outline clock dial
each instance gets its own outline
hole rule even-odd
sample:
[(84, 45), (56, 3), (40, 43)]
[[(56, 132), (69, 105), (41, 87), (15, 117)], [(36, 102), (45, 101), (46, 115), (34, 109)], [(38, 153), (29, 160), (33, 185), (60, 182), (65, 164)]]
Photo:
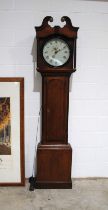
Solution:
[(70, 56), (70, 50), (68, 44), (63, 40), (59, 38), (54, 38), (52, 39), (51, 39), (47, 42), (46, 43), (43, 48), (43, 56), (46, 62), (51, 65), (57, 67), (57, 66), (61, 66), (67, 62)]

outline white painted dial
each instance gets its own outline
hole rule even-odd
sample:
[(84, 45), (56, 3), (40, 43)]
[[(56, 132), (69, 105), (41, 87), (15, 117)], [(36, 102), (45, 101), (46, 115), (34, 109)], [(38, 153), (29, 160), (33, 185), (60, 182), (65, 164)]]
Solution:
[(67, 62), (69, 58), (70, 54), (70, 50), (68, 44), (63, 40), (59, 38), (53, 38), (51, 39), (47, 42), (46, 43), (43, 48), (43, 56), (46, 62), (51, 65), (55, 67), (60, 66), (61, 66)]

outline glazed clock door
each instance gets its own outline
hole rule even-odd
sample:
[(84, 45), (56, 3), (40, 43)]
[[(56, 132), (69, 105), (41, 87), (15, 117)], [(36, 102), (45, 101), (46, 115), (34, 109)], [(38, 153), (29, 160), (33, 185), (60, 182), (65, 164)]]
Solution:
[(68, 60), (70, 56), (70, 50), (68, 44), (63, 40), (59, 38), (54, 38), (56, 39), (52, 38), (54, 39), (51, 38), (48, 42), (47, 41), (43, 48), (43, 56), (46, 62), (52, 66), (56, 66), (55, 67), (64, 65)]

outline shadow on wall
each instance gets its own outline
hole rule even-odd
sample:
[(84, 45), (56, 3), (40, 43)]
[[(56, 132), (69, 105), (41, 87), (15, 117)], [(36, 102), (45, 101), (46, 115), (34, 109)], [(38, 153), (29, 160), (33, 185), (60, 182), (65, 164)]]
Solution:
[(41, 74), (39, 72), (38, 73), (36, 69), (37, 65), (37, 45), (36, 38), (34, 38), (32, 49), (31, 54), (33, 58), (33, 73), (34, 71), (33, 78), (34, 76), (33, 81), (34, 79), (33, 90), (35, 92), (40, 92), (41, 93), (42, 81)]
[[(30, 179), (32, 179), (34, 183), (34, 179), (33, 177), (36, 177), (37, 170), (36, 165), (37, 167), (36, 161), (37, 163), (37, 146), (40, 141), (40, 140), (39, 141), (38, 138), (38, 132), (39, 134), (40, 132), (40, 134), (39, 140), (40, 138), (41, 140), (41, 128), (42, 123), (41, 122), (42, 118), (41, 114), (42, 108), (41, 106), (42, 102), (42, 79), (41, 75), (37, 70), (37, 45), (36, 38), (35, 36), (33, 43), (31, 53), (33, 60), (32, 59), (33, 63), (33, 92), (40, 92), (40, 108), (39, 112), (37, 125), (36, 130), (36, 136), (35, 145), (35, 149), (33, 161), (32, 177), (30, 177)], [(30, 185), (31, 187), (30, 187), (31, 189), (29, 190), (33, 190), (32, 187), (32, 185)], [(31, 184), (31, 181), (30, 182)]]

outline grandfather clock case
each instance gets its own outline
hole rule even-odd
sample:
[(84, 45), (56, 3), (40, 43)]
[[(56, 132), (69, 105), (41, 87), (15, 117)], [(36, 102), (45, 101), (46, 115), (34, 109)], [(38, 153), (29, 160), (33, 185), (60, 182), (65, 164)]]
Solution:
[(69, 17), (65, 16), (61, 17), (61, 21), (66, 23), (63, 27), (57, 26), (52, 27), (49, 23), (53, 21), (53, 17), (48, 16), (44, 18), (41, 26), (35, 27), (36, 32), (37, 46), (37, 71), (41, 73), (42, 79), (42, 134), (41, 141), (38, 145), (37, 149), (36, 172), (35, 184), (35, 188), (72, 188), (71, 172), (72, 162), (72, 148), (68, 141), (68, 119), (69, 97), (69, 79), (71, 74), (76, 71), (76, 43), (78, 27), (73, 27)]

